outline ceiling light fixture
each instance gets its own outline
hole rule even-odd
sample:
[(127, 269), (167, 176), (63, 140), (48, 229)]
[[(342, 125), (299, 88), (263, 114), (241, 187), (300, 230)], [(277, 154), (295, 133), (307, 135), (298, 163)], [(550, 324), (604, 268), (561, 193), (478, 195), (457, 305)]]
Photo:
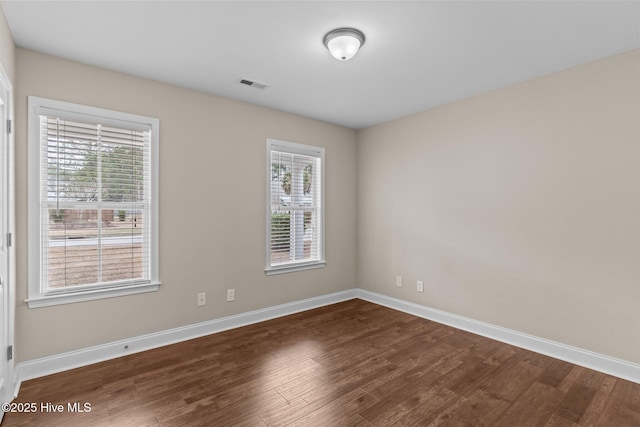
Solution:
[(346, 61), (352, 58), (358, 51), (365, 41), (365, 36), (361, 31), (351, 28), (339, 28), (331, 31), (325, 35), (323, 42), (333, 57), (341, 61)]

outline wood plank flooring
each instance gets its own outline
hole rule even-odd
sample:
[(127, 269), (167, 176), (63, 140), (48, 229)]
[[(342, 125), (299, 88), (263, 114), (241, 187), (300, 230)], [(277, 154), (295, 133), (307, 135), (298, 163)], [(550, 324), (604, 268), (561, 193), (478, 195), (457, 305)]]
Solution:
[[(29, 381), (23, 383), (17, 402), (36, 403), (39, 409), (34, 413), (6, 413), (3, 426), (254, 426), (436, 426), (640, 426), (640, 385), (360, 300), (345, 302)], [(64, 404), (64, 413), (40, 412), (40, 404)], [(66, 405), (91, 403), (91, 412), (70, 413)]]

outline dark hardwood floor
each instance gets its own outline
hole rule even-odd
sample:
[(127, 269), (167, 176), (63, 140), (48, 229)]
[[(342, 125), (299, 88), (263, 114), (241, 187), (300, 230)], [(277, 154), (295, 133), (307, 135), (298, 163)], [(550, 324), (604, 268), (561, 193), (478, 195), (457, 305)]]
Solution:
[[(37, 413), (6, 413), (2, 427), (21, 425), (52, 426), (183, 426), (192, 425), (215, 426), (362, 426), (379, 425), (416, 426), (439, 425), (466, 426), (640, 426), (640, 385), (363, 301), (353, 300), (25, 382), (16, 402), (37, 403)], [(69, 414), (67, 404), (91, 403), (91, 412)], [(64, 413), (40, 412), (40, 405), (48, 403), (64, 405)]]

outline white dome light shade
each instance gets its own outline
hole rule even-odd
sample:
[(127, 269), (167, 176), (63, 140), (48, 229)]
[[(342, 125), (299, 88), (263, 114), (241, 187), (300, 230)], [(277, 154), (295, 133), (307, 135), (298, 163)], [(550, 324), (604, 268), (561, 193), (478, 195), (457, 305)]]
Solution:
[(352, 58), (358, 51), (360, 47), (364, 44), (365, 38), (363, 33), (355, 29), (349, 28), (340, 28), (332, 31), (325, 35), (324, 40), (325, 45), (333, 57), (341, 61), (346, 61)]

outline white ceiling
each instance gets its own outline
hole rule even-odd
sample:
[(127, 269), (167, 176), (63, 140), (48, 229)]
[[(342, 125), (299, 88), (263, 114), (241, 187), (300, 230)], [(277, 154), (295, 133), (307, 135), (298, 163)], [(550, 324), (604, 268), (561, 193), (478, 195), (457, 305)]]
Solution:
[[(362, 128), (628, 50), (640, 48), (640, 1), (438, 1), (353, 1), (349, 2), (309, 1), (208, 2), (164, 1), (117, 2), (85, 1), (26, 2), (5, 0), (1, 3), (16, 45), (77, 61), (302, 115), (354, 128)], [(326, 31), (349, 25), (365, 32), (367, 42), (352, 61), (340, 62), (332, 58), (321, 43)], [(239, 84), (242, 77), (270, 84), (263, 91)]]

